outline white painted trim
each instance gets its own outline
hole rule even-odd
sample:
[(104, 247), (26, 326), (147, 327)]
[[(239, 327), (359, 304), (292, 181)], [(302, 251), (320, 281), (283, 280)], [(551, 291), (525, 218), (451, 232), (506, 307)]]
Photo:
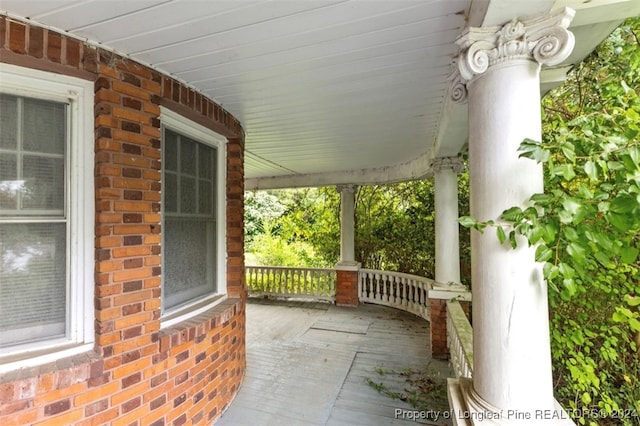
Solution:
[[(0, 352), (11, 362), (3, 363), (0, 372), (47, 363), (66, 356), (72, 352), (79, 353), (90, 349), (94, 340), (94, 313), (93, 309), (95, 216), (94, 197), (94, 91), (93, 82), (73, 77), (0, 63), (0, 91), (14, 95), (69, 103), (69, 138), (68, 197), (67, 201), (68, 215), (68, 262), (69, 280), (68, 285), (67, 334), (65, 338), (31, 343), (10, 348), (0, 348)], [(42, 355), (29, 356), (36, 351)]]
[[(226, 178), (227, 174), (226, 161), (226, 148), (227, 138), (166, 108), (161, 106), (160, 120), (163, 126), (200, 142), (216, 148), (217, 167), (216, 204), (216, 233), (217, 237), (216, 246), (217, 258), (216, 293), (195, 300), (178, 308), (163, 312), (161, 319), (161, 328), (166, 328), (206, 311), (226, 299), (227, 290), (226, 285), (226, 260), (227, 256), (226, 235)], [(162, 256), (166, 255), (162, 251)]]
[(344, 171), (336, 171), (324, 173), (295, 174), (250, 178), (245, 179), (245, 190), (258, 190), (288, 188), (329, 186), (343, 184), (366, 185), (385, 183), (391, 183), (423, 179), (432, 176), (431, 162), (433, 159), (431, 153), (425, 153), (415, 159), (405, 162), (383, 167)]

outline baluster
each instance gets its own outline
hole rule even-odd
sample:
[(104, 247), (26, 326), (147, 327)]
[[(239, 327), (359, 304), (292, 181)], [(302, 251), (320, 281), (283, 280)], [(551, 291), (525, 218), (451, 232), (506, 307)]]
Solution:
[(280, 273), (277, 269), (273, 269), (270, 274), (270, 278), (271, 276), (273, 281), (272, 287), (272, 291), (277, 294), (281, 293), (280, 292)]
[(304, 269), (300, 272), (302, 273), (302, 277), (301, 292), (304, 296), (309, 294), (308, 290), (309, 274), (312, 272), (308, 269)]
[(318, 290), (321, 286), (324, 287), (324, 282), (326, 278), (326, 274), (325, 271), (321, 270), (315, 274), (315, 277), (313, 281), (312, 280), (311, 294), (318, 296)]
[(403, 304), (405, 308), (409, 306), (408, 301), (409, 303), (409, 297), (408, 297), (411, 286), (412, 287), (415, 280), (411, 279), (413, 280), (408, 280), (403, 288)]
[(292, 282), (291, 277), (292, 273), (291, 269), (284, 268), (283, 271), (284, 280), (286, 292), (287, 294), (291, 294), (292, 288), (291, 284)]
[(305, 277), (304, 282), (304, 291), (303, 291), (305, 295), (311, 295), (312, 293), (311, 288), (311, 284), (313, 281), (313, 271), (311, 270), (305, 270), (304, 277)]
[(291, 290), (292, 294), (296, 295), (299, 294), (300, 278), (300, 270), (296, 268), (297, 269), (290, 269), (289, 272), (291, 276), (291, 281), (292, 285)]
[(389, 292), (390, 288), (391, 277), (389, 274), (385, 274), (384, 277), (383, 296), (383, 300), (387, 302), (388, 303), (390, 299), (389, 295), (390, 291)]
[(297, 269), (290, 269), (289, 272), (291, 276), (291, 284), (292, 282), (291, 290), (292, 294), (296, 295), (299, 294), (300, 278), (300, 271)]
[(374, 286), (373, 296), (373, 300), (378, 300), (378, 299), (380, 296), (380, 281), (378, 278), (378, 274), (374, 272), (373, 276)]

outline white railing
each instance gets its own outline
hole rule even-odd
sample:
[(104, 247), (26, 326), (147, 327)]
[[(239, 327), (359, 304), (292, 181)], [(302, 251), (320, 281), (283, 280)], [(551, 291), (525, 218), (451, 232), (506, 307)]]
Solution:
[(450, 361), (456, 377), (464, 377), (471, 378), (473, 369), (473, 330), (459, 302), (450, 300), (447, 304), (447, 338), (450, 355)]
[(433, 287), (434, 281), (423, 277), (403, 273), (364, 269), (360, 269), (358, 279), (358, 293), (360, 302), (379, 304), (389, 306), (409, 312), (429, 320), (429, 292)]
[(335, 292), (336, 274), (335, 269), (308, 268), (266, 266), (246, 266), (245, 269), (247, 286), (250, 294), (257, 296), (294, 297), (312, 298), (322, 300), (335, 300)]

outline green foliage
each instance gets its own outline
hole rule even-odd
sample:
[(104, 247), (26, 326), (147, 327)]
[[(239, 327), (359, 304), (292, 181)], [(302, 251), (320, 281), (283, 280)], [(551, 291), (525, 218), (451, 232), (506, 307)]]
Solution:
[(640, 250), (640, 96), (633, 88), (640, 88), (640, 19), (635, 18), (615, 31), (591, 56), (572, 73), (566, 83), (543, 99), (543, 142), (524, 140), (520, 147), (520, 156), (544, 164), (546, 193), (533, 195), (528, 208), (514, 207), (503, 212), (499, 227), (491, 222), (479, 223), (468, 217), (461, 221), (465, 226), (482, 231), (488, 226), (496, 226), (498, 240), (517, 245), (516, 235), (524, 235), (530, 245), (536, 245), (536, 260), (545, 262), (544, 271), (550, 290), (552, 356), (556, 383), (556, 397), (573, 413), (585, 412), (597, 406), (601, 418), (578, 417), (579, 424), (638, 424), (638, 417), (615, 418), (624, 408), (640, 414), (640, 312), (640, 268), (638, 258)]
[(244, 194), (244, 218), (245, 244), (251, 244), (256, 236), (265, 233), (265, 227), (280, 217), (285, 210), (285, 206), (280, 201), (275, 191), (251, 191)]
[[(246, 210), (245, 224), (247, 247), (247, 263), (261, 265), (323, 267), (332, 266), (339, 260), (340, 244), (340, 197), (334, 187), (249, 193), (244, 197), (250, 204)], [(356, 192), (355, 257), (366, 268), (399, 271), (433, 278), (435, 271), (434, 244), (434, 192), (432, 180), (427, 180), (388, 185), (360, 186)], [(468, 271), (470, 263), (468, 230), (462, 228), (460, 238), (463, 282), (469, 283)], [(466, 172), (459, 177), (460, 211), (468, 214), (468, 178)]]
[(248, 264), (267, 266), (313, 267), (320, 267), (325, 266), (316, 254), (312, 245), (303, 241), (287, 241), (281, 236), (273, 234), (267, 230), (267, 232), (256, 236), (248, 249)]
[(393, 400), (400, 400), (408, 403), (416, 410), (435, 414), (444, 411), (448, 409), (448, 405), (446, 385), (446, 381), (435, 368), (427, 364), (427, 368), (423, 370), (412, 369), (408, 368), (401, 371), (387, 370), (377, 367), (374, 370), (378, 375), (379, 382), (369, 377), (365, 377), (365, 381), (371, 388)]
[[(386, 185), (378, 185), (362, 187), (358, 190), (356, 201), (356, 257), (365, 268), (396, 271), (428, 277), (435, 276), (435, 217), (433, 180), (425, 180)], [(461, 212), (468, 212), (468, 189), (466, 172), (459, 177), (459, 202)], [(462, 230), (460, 237), (462, 271), (468, 271), (469, 259), (469, 239), (467, 230)], [(469, 283), (469, 277), (463, 273), (463, 282)]]
[(254, 265), (312, 267), (327, 267), (336, 263), (339, 251), (339, 235), (338, 214), (332, 205), (337, 205), (339, 209), (338, 197), (334, 189), (322, 188), (307, 188), (298, 190), (264, 191), (246, 192), (245, 197), (245, 223), (246, 263)]

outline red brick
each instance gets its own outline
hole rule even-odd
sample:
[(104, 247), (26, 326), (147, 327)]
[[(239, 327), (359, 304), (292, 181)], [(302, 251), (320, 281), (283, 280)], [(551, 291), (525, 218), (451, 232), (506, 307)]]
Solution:
[(9, 21), (9, 48), (13, 51), (17, 53), (26, 53), (26, 26), (20, 23), (12, 21)]
[(62, 37), (58, 34), (52, 31), (48, 31), (47, 54), (47, 58), (54, 62), (60, 63), (62, 56)]
[(29, 55), (38, 58), (42, 58), (44, 53), (44, 29), (40, 27), (34, 26), (29, 27)]

